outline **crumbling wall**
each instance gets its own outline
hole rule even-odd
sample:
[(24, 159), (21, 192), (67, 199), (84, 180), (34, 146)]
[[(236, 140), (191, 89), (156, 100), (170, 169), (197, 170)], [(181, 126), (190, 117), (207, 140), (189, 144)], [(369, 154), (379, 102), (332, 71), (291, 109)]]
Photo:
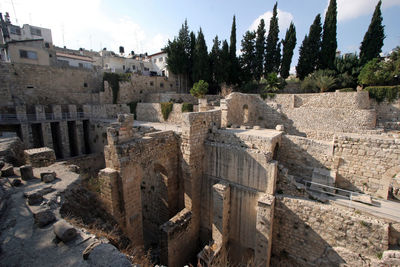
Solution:
[(138, 103), (136, 109), (136, 116), (137, 120), (141, 121), (158, 122), (165, 122), (175, 124), (181, 124), (183, 119), (182, 104), (173, 104), (173, 108), (171, 112), (170, 112), (167, 120), (164, 120), (162, 113), (161, 107), (161, 103)]
[[(190, 103), (194, 105), (198, 105), (198, 99), (190, 94), (174, 93), (151, 93), (146, 95), (144, 102), (149, 103), (150, 103), (170, 102), (170, 101), (174, 102), (178, 101), (183, 102)], [(218, 102), (222, 97), (218, 95), (205, 95), (205, 99), (206, 98), (208, 102)]]
[(387, 129), (400, 130), (400, 99), (398, 99), (390, 103), (386, 101), (382, 102), (383, 103), (378, 103), (374, 100), (371, 101), (371, 106), (376, 109), (377, 115), (377, 124)]
[(346, 263), (350, 266), (360, 266), (370, 259), (377, 259), (380, 253), (388, 249), (389, 243), (389, 224), (383, 220), (362, 214), (352, 209), (333, 204), (324, 204), (300, 198), (277, 196), (275, 206), (275, 214), (273, 232), (273, 246), (272, 244), (273, 256), (271, 262), (271, 266), (337, 266)]

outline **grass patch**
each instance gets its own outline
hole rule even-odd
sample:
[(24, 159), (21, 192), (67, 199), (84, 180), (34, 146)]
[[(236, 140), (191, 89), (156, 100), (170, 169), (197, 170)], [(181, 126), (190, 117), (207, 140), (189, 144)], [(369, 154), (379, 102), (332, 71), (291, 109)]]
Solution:
[(167, 121), (170, 113), (172, 112), (173, 107), (173, 103), (171, 102), (164, 102), (160, 103), (161, 105), (161, 109), (163, 117), (164, 120)]
[(182, 104), (182, 108), (181, 109), (182, 113), (187, 112), (193, 112), (193, 104), (189, 103), (186, 103), (186, 102)]

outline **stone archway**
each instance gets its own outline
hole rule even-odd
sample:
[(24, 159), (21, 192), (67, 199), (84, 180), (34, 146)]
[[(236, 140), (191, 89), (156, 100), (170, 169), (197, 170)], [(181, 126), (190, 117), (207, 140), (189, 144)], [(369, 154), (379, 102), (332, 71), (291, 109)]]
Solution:
[(400, 166), (395, 166), (386, 171), (384, 175), (382, 177), (379, 188), (377, 194), (378, 197), (381, 197), (385, 199), (388, 199), (389, 195), (389, 189), (393, 178), (399, 173), (400, 173)]

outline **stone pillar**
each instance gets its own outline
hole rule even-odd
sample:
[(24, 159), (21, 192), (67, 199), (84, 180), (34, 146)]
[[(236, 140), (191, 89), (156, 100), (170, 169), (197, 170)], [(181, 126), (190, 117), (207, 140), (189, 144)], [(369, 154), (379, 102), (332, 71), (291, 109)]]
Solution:
[(61, 105), (53, 105), (51, 106), (54, 119), (59, 120), (63, 119), (62, 118), (62, 110)]
[(85, 118), (88, 118), (92, 117), (91, 106), (92, 105), (83, 105), (82, 107), (83, 113)]
[(228, 112), (227, 101), (226, 99), (222, 99), (220, 100), (221, 116), (221, 127), (225, 127), (225, 129), (228, 125)]
[(30, 135), (30, 125), (27, 123), (21, 123), (20, 125), (21, 133), (21, 137), (23, 142), (25, 146), (25, 149), (28, 149), (33, 147)]
[(16, 113), (17, 119), (21, 122), (26, 122), (27, 120), (26, 107), (25, 105), (22, 105), (14, 107), (16, 108)]
[(40, 121), (45, 120), (46, 120), (45, 109), (43, 105), (35, 105), (35, 108), (36, 120)]
[(200, 98), (198, 99), (199, 107), (199, 112), (203, 112), (208, 111), (208, 103), (206, 98)]
[(257, 205), (256, 231), (255, 244), (255, 266), (270, 266), (272, 239), (273, 222), (274, 212), (275, 199), (274, 195), (262, 194), (258, 200)]
[(51, 128), (51, 124), (48, 122), (43, 122), (45, 123), (41, 123), (42, 132), (43, 136), (43, 142), (45, 147), (48, 147), (52, 149), (54, 148), (53, 145), (52, 135)]
[(105, 208), (110, 215), (112, 215), (121, 226), (124, 225), (124, 216), (123, 211), (124, 209), (122, 205), (123, 203), (121, 200), (120, 191), (118, 186), (119, 172), (111, 168), (106, 168), (99, 171), (99, 175), (100, 191), (100, 198), (103, 203)]
[(78, 151), (78, 154), (81, 155), (85, 153), (85, 145), (83, 127), (83, 123), (81, 120), (77, 120), (76, 123), (76, 139)]
[(77, 117), (77, 110), (76, 105), (68, 105), (69, 118), (76, 119)]
[(59, 122), (60, 126), (60, 132), (62, 144), (62, 154), (64, 158), (70, 157), (71, 153), (70, 152), (70, 148), (68, 132), (68, 126), (67, 121), (61, 121)]
[(230, 189), (229, 185), (218, 183), (213, 186), (213, 205), (212, 236), (213, 242), (217, 245), (217, 249), (221, 248), (224, 249), (229, 237), (229, 220), (230, 198)]

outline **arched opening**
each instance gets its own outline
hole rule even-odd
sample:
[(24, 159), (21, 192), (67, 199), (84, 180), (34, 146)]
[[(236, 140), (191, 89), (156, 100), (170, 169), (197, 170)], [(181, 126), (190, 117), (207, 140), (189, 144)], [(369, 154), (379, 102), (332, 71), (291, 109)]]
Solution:
[(390, 184), (389, 187), (389, 199), (391, 200), (400, 202), (400, 172), (398, 172), (392, 179)]
[(276, 143), (273, 153), (273, 160), (277, 160), (278, 158), (279, 147), (279, 143)]
[(390, 193), (393, 187), (393, 185), (394, 181), (398, 181), (396, 178), (400, 172), (400, 166), (396, 166), (387, 170), (383, 176), (380, 183), (379, 189), (377, 193), (378, 196), (383, 198), (385, 199), (389, 199)]
[(249, 113), (248, 106), (246, 103), (243, 107), (243, 124), (245, 124), (249, 122)]
[(151, 249), (155, 255), (152, 256), (158, 257), (157, 252), (160, 247), (160, 226), (169, 220), (170, 218), (168, 195), (168, 172), (161, 164), (154, 164), (152, 168), (149, 169), (147, 174), (141, 183), (141, 195), (143, 232), (144, 242), (146, 249)]

